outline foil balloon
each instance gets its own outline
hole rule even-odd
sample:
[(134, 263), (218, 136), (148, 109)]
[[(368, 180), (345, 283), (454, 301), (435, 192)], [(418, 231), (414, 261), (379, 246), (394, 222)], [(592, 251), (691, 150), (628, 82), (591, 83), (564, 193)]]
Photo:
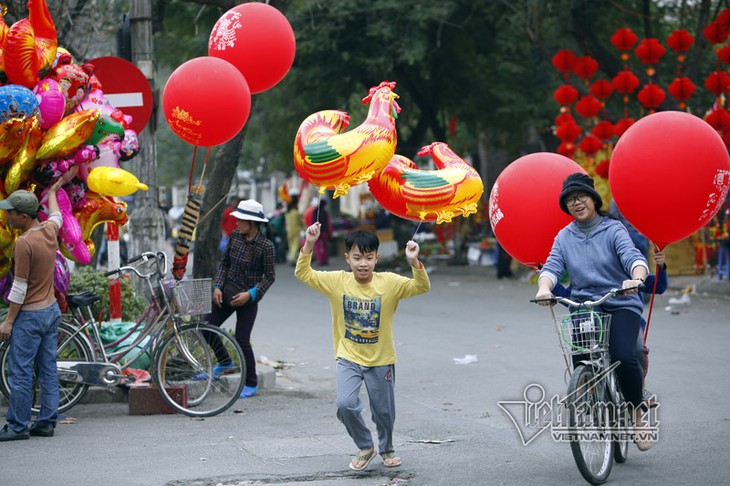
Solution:
[(14, 118), (0, 124), (0, 164), (10, 161), (18, 152), (27, 138), (26, 125), (26, 119)]
[(80, 66), (73, 63), (70, 55), (62, 54), (59, 57), (51, 75), (52, 78), (58, 82), (64, 94), (66, 100), (64, 114), (68, 115), (74, 112), (75, 108), (86, 98), (91, 88), (90, 77), (93, 73), (93, 65), (86, 63)]
[(148, 186), (142, 183), (131, 173), (123, 169), (110, 167), (97, 167), (90, 171), (86, 181), (90, 190), (103, 195), (112, 196), (123, 196), (130, 195), (139, 190), (148, 190)]
[(27, 122), (26, 139), (14, 157), (11, 164), (5, 175), (5, 191), (9, 194), (15, 191), (24, 183), (30, 179), (36, 165), (36, 154), (42, 138), (42, 132), (39, 120), (35, 117)]
[(384, 81), (378, 86), (371, 88), (368, 95), (362, 100), (363, 104), (370, 104), (367, 117), (361, 125), (345, 133), (341, 131), (349, 125), (349, 116), (342, 111), (330, 110), (315, 113), (304, 119), (297, 132), (294, 144), (294, 164), (299, 175), (314, 185), (320, 187), (320, 194), (329, 189), (333, 189), (335, 198), (348, 193), (350, 187), (368, 181), (385, 167), (394, 155), (397, 139), (395, 121), (400, 111), (397, 101), (398, 95), (394, 93), (395, 83)]
[(17, 85), (8, 85), (4, 86), (0, 86), (0, 124), (14, 118), (26, 119), (39, 114), (39, 106), (34, 93), (29, 89), (25, 87)]
[[(58, 205), (63, 219), (63, 223), (59, 231), (58, 235), (64, 254), (75, 261), (84, 264), (88, 264), (91, 259), (91, 255), (86, 245), (83, 241), (81, 228), (80, 224), (73, 214), (70, 199), (62, 187), (56, 193)], [(40, 208), (38, 216), (41, 221), (47, 221), (49, 212), (48, 205), (47, 189), (43, 191), (40, 202)]]
[(119, 168), (119, 154), (117, 144), (113, 143), (104, 143), (95, 147), (97, 156), (80, 163), (79, 171), (77, 175), (84, 183), (88, 183), (88, 175), (94, 168), (101, 167)]
[(61, 252), (57, 249), (55, 262), (53, 284), (55, 289), (64, 295), (67, 294), (70, 282), (70, 271), (66, 259)]
[(124, 136), (124, 130), (123, 126), (108, 115), (102, 113), (96, 124), (91, 136), (86, 141), (86, 143), (92, 145), (96, 145), (108, 137), (113, 137), (117, 140), (121, 141)]
[[(104, 115), (108, 115), (114, 120), (122, 125), (127, 130), (132, 122), (132, 117), (123, 113), (122, 111), (114, 107), (108, 100), (101, 89), (96, 88), (91, 90), (86, 98), (80, 102), (76, 108), (77, 111), (88, 109), (99, 109)], [(97, 79), (93, 76), (92, 77), (92, 81)]]
[(137, 133), (133, 130), (127, 128), (124, 132), (124, 137), (121, 143), (120, 152), (121, 150), (120, 161), (127, 161), (133, 158), (139, 153), (140, 149)]
[(368, 182), (369, 189), (377, 201), (388, 211), (406, 219), (440, 223), (451, 222), (452, 218), (459, 215), (466, 216), (477, 212), (477, 204), (484, 191), (484, 185), (477, 171), (467, 162), (456, 154), (446, 143), (437, 142), (422, 148), (417, 154), (421, 156), (431, 155), (438, 170), (422, 170), (411, 160), (400, 155), (395, 155), (384, 169)]
[(38, 102), (39, 110), (39, 119), (41, 128), (46, 130), (58, 122), (63, 118), (65, 109), (65, 96), (58, 82), (50, 78), (46, 78), (39, 83), (34, 89), (35, 96)]
[(115, 201), (113, 197), (106, 196), (91, 192), (87, 192), (85, 201), (73, 210), (73, 215), (80, 225), (82, 230), (82, 237), (88, 248), (94, 249), (93, 243), (89, 246), (92, 232), (97, 225), (107, 222), (113, 222), (119, 225), (125, 225), (128, 220), (126, 209), (126, 203), (121, 201)]
[(61, 121), (45, 132), (39, 149), (37, 155), (38, 160), (65, 158), (77, 150), (91, 135), (101, 114), (98, 110), (84, 110), (64, 117)]
[(96, 159), (99, 157), (99, 148), (92, 145), (83, 145), (76, 152), (67, 158), (53, 160), (44, 162), (36, 166), (34, 173), (34, 177), (35, 181), (43, 185), (49, 185), (68, 171), (72, 166), (79, 165), (79, 175), (87, 163)]
[(7, 33), (2, 46), (3, 54), (3, 70), (10, 83), (17, 84), (30, 88), (34, 87), (50, 70), (55, 60), (58, 45), (56, 29), (45, 0), (28, 0), (29, 16), (14, 23)]

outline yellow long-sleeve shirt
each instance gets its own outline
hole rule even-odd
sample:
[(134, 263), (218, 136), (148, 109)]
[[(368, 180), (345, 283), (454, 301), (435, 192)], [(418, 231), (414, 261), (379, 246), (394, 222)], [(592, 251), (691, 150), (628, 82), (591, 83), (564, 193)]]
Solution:
[(404, 277), (390, 272), (374, 272), (372, 280), (367, 284), (359, 284), (350, 271), (316, 271), (311, 268), (311, 254), (304, 254), (300, 252), (295, 272), (296, 277), (310, 287), (324, 294), (329, 300), (332, 314), (333, 336), (335, 359), (340, 357), (361, 365), (369, 367), (388, 365), (397, 362), (393, 334), (393, 316), (400, 300), (427, 292), (430, 288), (430, 282), (425, 268), (416, 269), (412, 268), (413, 278)]

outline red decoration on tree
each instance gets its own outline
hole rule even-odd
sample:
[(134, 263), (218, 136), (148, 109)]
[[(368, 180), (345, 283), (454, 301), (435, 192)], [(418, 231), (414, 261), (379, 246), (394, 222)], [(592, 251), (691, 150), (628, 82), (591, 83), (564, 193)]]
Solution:
[(623, 118), (618, 121), (614, 126), (614, 132), (617, 137), (621, 137), (628, 128), (636, 122), (633, 118)]
[(705, 81), (705, 87), (714, 94), (718, 96), (726, 92), (730, 84), (730, 77), (725, 72), (721, 71), (711, 72), (708, 76)]
[(582, 97), (577, 103), (575, 107), (577, 113), (585, 118), (594, 118), (599, 114), (603, 107), (602, 103), (595, 97), (588, 95)]
[(601, 121), (592, 129), (591, 133), (598, 138), (602, 140), (610, 140), (614, 135), (614, 127), (612, 123), (608, 121)]
[(571, 158), (573, 157), (577, 149), (577, 147), (574, 143), (570, 142), (562, 142), (557, 149), (557, 153), (566, 157)]
[(569, 122), (558, 126), (556, 130), (556, 134), (559, 139), (563, 142), (573, 142), (579, 138), (583, 131), (581, 127), (578, 124)]
[(558, 115), (555, 120), (555, 125), (558, 126), (568, 123), (576, 123), (576, 121), (572, 114), (566, 111)]
[(667, 45), (675, 52), (679, 54), (686, 53), (694, 42), (694, 38), (686, 29), (682, 29), (673, 31), (671, 35), (667, 39)]
[(730, 44), (724, 46), (720, 49), (716, 51), (716, 54), (719, 60), (723, 63), (729, 66), (730, 62)]
[(572, 67), (573, 72), (581, 79), (589, 79), (593, 77), (598, 68), (598, 62), (590, 56), (583, 56), (576, 59)]
[(610, 160), (605, 160), (598, 164), (597, 164), (594, 170), (597, 175), (605, 179), (608, 179), (609, 170), (610, 164)]
[(619, 51), (628, 51), (632, 49), (638, 40), (638, 37), (634, 34), (632, 30), (628, 28), (619, 28), (614, 34), (611, 38), (610, 41), (615, 48)]
[(648, 84), (636, 95), (639, 101), (645, 108), (652, 109), (656, 109), (663, 103), (666, 98), (666, 94), (657, 84)]
[(558, 71), (567, 75), (571, 70), (577, 58), (577, 57), (571, 50), (567, 49), (562, 49), (555, 54), (552, 59), (552, 64)]
[(728, 29), (715, 21), (708, 24), (703, 30), (703, 34), (708, 41), (712, 44), (717, 44), (724, 43), (727, 38), (728, 34)]
[(705, 116), (705, 121), (716, 130), (726, 132), (730, 131), (730, 114), (725, 109), (720, 107), (716, 107)]
[(662, 46), (658, 40), (654, 38), (648, 38), (641, 41), (641, 42), (635, 51), (636, 56), (640, 59), (642, 63), (651, 65), (656, 64), (660, 61), (661, 57), (666, 53), (666, 49)]
[(620, 93), (625, 94), (631, 94), (637, 89), (640, 84), (639, 78), (632, 72), (628, 70), (624, 70), (616, 75), (612, 80), (612, 84), (616, 90)]
[(669, 85), (668, 89), (671, 95), (678, 101), (682, 103), (690, 98), (696, 90), (695, 84), (687, 77), (679, 77), (674, 79), (672, 83)]
[(604, 143), (598, 138), (592, 135), (588, 135), (583, 138), (579, 144), (579, 148), (586, 154), (590, 156), (594, 154), (600, 150)]
[(610, 81), (605, 79), (601, 79), (594, 82), (591, 87), (590, 90), (591, 95), (595, 96), (596, 98), (604, 100), (608, 98), (613, 92), (614, 88)]
[(553, 95), (554, 99), (562, 106), (567, 106), (573, 104), (577, 100), (580, 95), (579, 91), (575, 87), (565, 84), (558, 87), (555, 91)]

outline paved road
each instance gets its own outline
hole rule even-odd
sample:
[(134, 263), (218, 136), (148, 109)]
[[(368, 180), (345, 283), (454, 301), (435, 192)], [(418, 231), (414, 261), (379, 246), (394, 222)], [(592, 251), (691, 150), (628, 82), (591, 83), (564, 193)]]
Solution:
[[(295, 281), (291, 267), (279, 266), (277, 282), (263, 301), (253, 337), (256, 355), (292, 364), (277, 375), (276, 386), (251, 399), (239, 401), (234, 409), (218, 417), (197, 420), (181, 416), (129, 416), (125, 403), (78, 405), (67, 414), (76, 423), (59, 425), (56, 437), (0, 444), (0, 481), (4, 485), (237, 485), (260, 484), (312, 485), (460, 485), (585, 484), (575, 466), (568, 446), (541, 434), (526, 447), (498, 401), (521, 401), (526, 387), (538, 383), (549, 397), (564, 392), (562, 359), (548, 311), (528, 303), (536, 288), (521, 280), (497, 281), (493, 269), (441, 267), (433, 271), (431, 293), (401, 302), (396, 321), (398, 415), (395, 444), (404, 465), (390, 470), (376, 459), (364, 473), (353, 473), (346, 466), (355, 448), (334, 415), (334, 377), (329, 310), (323, 298)], [(651, 363), (648, 385), (660, 398), (661, 442), (646, 454), (632, 447), (628, 463), (614, 466), (610, 481), (615, 484), (719, 484), (727, 481), (728, 433), (730, 429), (730, 381), (727, 345), (730, 341), (730, 300), (726, 294), (693, 295), (692, 304), (675, 315), (665, 310), (672, 292), (657, 298), (650, 335)], [(458, 366), (453, 359), (476, 354), (478, 362)]]

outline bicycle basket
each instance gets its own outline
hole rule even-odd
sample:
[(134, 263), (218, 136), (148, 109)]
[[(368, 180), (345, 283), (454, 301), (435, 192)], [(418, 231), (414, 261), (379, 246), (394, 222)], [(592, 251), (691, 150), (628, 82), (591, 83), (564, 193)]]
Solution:
[(605, 351), (608, 347), (611, 315), (606, 313), (593, 311), (584, 309), (565, 315), (556, 316), (555, 321), (559, 334), (562, 351), (566, 356)]
[(212, 279), (186, 279), (177, 282), (172, 289), (173, 300), (178, 313), (184, 315), (198, 315), (210, 313), (212, 308), (211, 283), (212, 285)]

